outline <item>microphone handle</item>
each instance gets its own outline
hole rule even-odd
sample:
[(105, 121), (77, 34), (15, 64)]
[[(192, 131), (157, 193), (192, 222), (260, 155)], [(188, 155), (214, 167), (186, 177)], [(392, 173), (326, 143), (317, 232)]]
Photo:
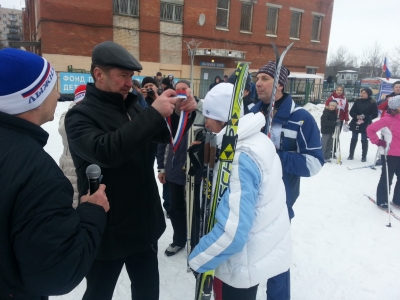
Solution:
[(98, 189), (99, 187), (99, 178), (95, 179), (88, 179), (89, 181), (89, 185), (90, 195), (94, 194)]

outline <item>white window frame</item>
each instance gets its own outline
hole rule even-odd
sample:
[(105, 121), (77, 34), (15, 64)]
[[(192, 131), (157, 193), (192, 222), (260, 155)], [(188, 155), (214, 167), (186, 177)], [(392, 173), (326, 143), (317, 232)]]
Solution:
[(126, 15), (137, 17), (139, 16), (139, 0), (113, 0), (113, 12), (117, 14)]
[(314, 66), (306, 66), (306, 74), (316, 74), (317, 72), (318, 67)]
[[(321, 38), (322, 25), (323, 19), (325, 15), (324, 14), (312, 12), (313, 18), (311, 34), (311, 41), (316, 42), (320, 42)], [(318, 25), (317, 23), (318, 21)], [(318, 27), (315, 27), (316, 26)]]
[[(230, 0), (217, 0), (217, 7), (216, 24), (216, 28), (221, 29), (225, 29), (225, 30), (229, 28), (229, 24), (230, 6)], [(218, 24), (218, 15), (219, 11), (226, 11), (226, 25), (222, 25)], [(228, 8), (222, 8), (218, 6), (219, 2), (220, 1), (226, 1), (228, 4)]]
[[(282, 5), (278, 5), (269, 3), (266, 3), (267, 7), (267, 19), (266, 32), (266, 36), (270, 36), (275, 37), (277, 36), (277, 30), (278, 26), (279, 12), (282, 7)], [(272, 25), (268, 22), (270, 22), (270, 12), (275, 12), (275, 16), (273, 17), (276, 19), (271, 21), (275, 23), (275, 24)], [(273, 32), (269, 32), (269, 30), (271, 31)]]
[[(302, 17), (304, 13), (304, 10), (290, 7), (291, 12), (292, 11), (290, 27), (289, 36), (290, 40), (291, 39), (299, 40), (300, 38), (301, 25)], [(296, 20), (295, 21), (294, 16), (298, 16), (298, 20)]]
[[(248, 33), (252, 31), (252, 22), (254, 6), (253, 3), (247, 2), (242, 2), (241, 9), (240, 32), (246, 32)], [(244, 8), (248, 9), (249, 7), (249, 16), (244, 16)], [(244, 20), (245, 17), (248, 20)]]
[[(160, 4), (160, 20), (163, 21), (179, 23), (182, 23), (183, 19), (183, 5), (174, 3), (161, 1)], [(172, 9), (172, 11), (170, 15), (168, 15), (169, 11), (167, 10)]]

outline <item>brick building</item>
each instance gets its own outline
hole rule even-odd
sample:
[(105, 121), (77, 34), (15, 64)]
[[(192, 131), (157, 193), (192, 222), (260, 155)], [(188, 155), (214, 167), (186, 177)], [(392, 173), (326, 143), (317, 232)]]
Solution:
[(6, 8), (0, 6), (0, 47), (12, 47), (13, 42), (20, 41), (22, 40), (22, 27), (23, 29), (22, 20), (22, 10)]
[(24, 14), (24, 37), (26, 42), (30, 41), (36, 43), (30, 50), (42, 55), (54, 65), (57, 71), (65, 71), (77, 69), (89, 70), (91, 51), (95, 45), (103, 41), (112, 40), (122, 45), (136, 57), (143, 65), (142, 75), (154, 75), (159, 70), (164, 74), (172, 74), (179, 78), (190, 78), (190, 59), (185, 42), (191, 42), (193, 47), (200, 42), (194, 57), (194, 77), (205, 81), (211, 80), (217, 75), (230, 74), (238, 61), (250, 62), (250, 70), (255, 71), (269, 60), (275, 60), (270, 42), (274, 42), (281, 52), (289, 43), (295, 42), (285, 59), (285, 65), (293, 72), (324, 75), (334, 0), (310, 0), (306, 1), (290, 0), (158, 0), (66, 0), (26, 0), (26, 8)]

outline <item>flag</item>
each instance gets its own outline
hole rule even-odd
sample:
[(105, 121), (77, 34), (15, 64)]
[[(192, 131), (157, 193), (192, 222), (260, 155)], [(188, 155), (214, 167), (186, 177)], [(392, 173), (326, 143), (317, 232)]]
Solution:
[(388, 62), (388, 60), (385, 56), (383, 67), (382, 69), (385, 73), (386, 78), (388, 81), (391, 76), (391, 73), (389, 69)]

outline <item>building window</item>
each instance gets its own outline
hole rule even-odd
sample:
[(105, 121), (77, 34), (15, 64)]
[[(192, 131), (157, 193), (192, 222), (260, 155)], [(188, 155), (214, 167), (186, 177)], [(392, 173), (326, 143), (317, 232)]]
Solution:
[(292, 16), (290, 30), (290, 37), (293, 38), (297, 38), (297, 40), (300, 36), (300, 30), (302, 13), (297, 11), (292, 11)]
[(267, 22), (267, 26), (266, 33), (268, 34), (275, 35), (277, 34), (277, 30), (278, 18), (279, 9), (274, 7), (268, 7)]
[(313, 67), (307, 67), (306, 69), (306, 73), (309, 74), (316, 74), (317, 68)]
[(313, 19), (312, 31), (311, 36), (311, 40), (320, 41), (321, 28), (322, 24), (322, 16), (314, 16)]
[(253, 4), (249, 3), (242, 3), (241, 15), (240, 30), (251, 32), (252, 18), (253, 8)]
[(5, 18), (8, 16), (5, 14), (1, 15)]
[(113, 9), (114, 13), (129, 15), (134, 16), (139, 16), (139, 0), (113, 0)]
[(3, 20), (3, 24), (7, 24), (7, 21), (5, 20)]
[(183, 8), (183, 7), (184, 6), (171, 3), (161, 2), (160, 15), (160, 19), (164, 21), (182, 22)]
[(229, 11), (230, 1), (228, 0), (218, 0), (217, 5), (217, 15), (216, 26), (219, 27), (224, 28), (228, 28)]

